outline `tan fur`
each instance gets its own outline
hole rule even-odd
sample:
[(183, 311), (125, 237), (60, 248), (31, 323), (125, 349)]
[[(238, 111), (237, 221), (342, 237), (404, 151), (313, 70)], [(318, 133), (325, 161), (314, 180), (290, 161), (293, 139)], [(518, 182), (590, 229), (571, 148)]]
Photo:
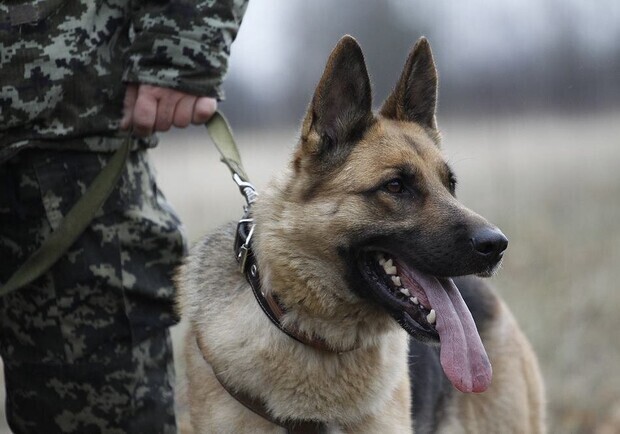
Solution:
[[(331, 105), (341, 103), (328, 92), (341, 86), (339, 73), (346, 72), (342, 64), (353, 64), (352, 81), (366, 75), (357, 45), (346, 37), (333, 52), (303, 125), (301, 141), (287, 171), (264, 192), (252, 210), (257, 223), (254, 248), (264, 287), (275, 293), (287, 311), (283, 323), (322, 338), (335, 352), (319, 351), (295, 341), (276, 328), (262, 312), (231, 254), (234, 227), (223, 228), (197, 245), (178, 274), (179, 309), (190, 324), (185, 351), (191, 419), (196, 433), (282, 433), (281, 429), (245, 408), (225, 391), (212, 373), (214, 369), (230, 388), (237, 389), (262, 400), (275, 418), (319, 419), (327, 422), (330, 433), (413, 433), (409, 372), (407, 362), (408, 336), (382, 307), (352, 291), (346, 278), (347, 266), (337, 247), (352, 244), (355, 236), (377, 226), (397, 232), (416, 224), (442, 229), (456, 212), (472, 221), (487, 221), (458, 203), (446, 188), (449, 182), (436, 128), (433, 94), (425, 106), (411, 108), (399, 93), (411, 87), (401, 82), (379, 116), (369, 115), (370, 101), (366, 96), (366, 82), (360, 81), (356, 103), (365, 106), (356, 114), (357, 106), (342, 109), (338, 119), (329, 119)], [(494, 381), (487, 392), (477, 395), (454, 392), (445, 403), (439, 433), (544, 433), (543, 394), (539, 371), (532, 351), (506, 306), (491, 293), (485, 295), (497, 306), (490, 324), (485, 327), (482, 337), (494, 370)], [(414, 167), (419, 190), (428, 197), (422, 210), (382, 192), (373, 193), (372, 201), (365, 192), (398, 173), (396, 167)], [(331, 155), (331, 160), (317, 165), (324, 152), (326, 134), (333, 134), (333, 141), (347, 141), (342, 128), (353, 130), (364, 124), (364, 133), (347, 153)], [(408, 61), (409, 68), (423, 68), (422, 75), (434, 72), (429, 46), (419, 43), (411, 56), (421, 56), (422, 62)], [(421, 120), (415, 122), (394, 118), (411, 112)], [(196, 344), (197, 335), (206, 345), (203, 355)]]

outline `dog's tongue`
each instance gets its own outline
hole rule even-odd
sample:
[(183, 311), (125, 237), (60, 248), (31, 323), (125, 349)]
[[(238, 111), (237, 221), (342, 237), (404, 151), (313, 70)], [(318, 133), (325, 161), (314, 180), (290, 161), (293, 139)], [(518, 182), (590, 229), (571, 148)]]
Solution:
[(404, 285), (409, 287), (418, 286), (424, 291), (430, 305), (436, 312), (436, 329), (439, 335), (441, 344), (440, 353), (441, 364), (446, 375), (453, 385), (462, 392), (484, 392), (490, 384), (492, 376), (492, 368), (478, 333), (472, 316), (454, 282), (448, 278), (438, 278), (402, 267), (399, 271)]

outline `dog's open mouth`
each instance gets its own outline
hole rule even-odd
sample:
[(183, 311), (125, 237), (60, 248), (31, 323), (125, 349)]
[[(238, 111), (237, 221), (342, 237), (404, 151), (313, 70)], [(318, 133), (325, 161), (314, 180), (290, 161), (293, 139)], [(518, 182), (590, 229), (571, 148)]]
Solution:
[(452, 279), (436, 277), (420, 272), (397, 258), (384, 253), (374, 252), (365, 252), (359, 262), (362, 273), (375, 300), (390, 312), (407, 332), (416, 338), (427, 341), (440, 341), (440, 359), (445, 374), (455, 387), (462, 392), (482, 392), (487, 389), (491, 381), (492, 373), (491, 366), (470, 312)]

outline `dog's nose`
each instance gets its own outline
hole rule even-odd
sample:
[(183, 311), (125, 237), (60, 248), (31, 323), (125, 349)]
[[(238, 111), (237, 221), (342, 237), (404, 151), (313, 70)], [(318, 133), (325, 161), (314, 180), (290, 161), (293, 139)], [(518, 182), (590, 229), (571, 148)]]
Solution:
[(482, 256), (490, 258), (499, 258), (508, 246), (508, 240), (505, 236), (499, 229), (490, 227), (484, 227), (476, 230), (473, 234), (470, 240), (476, 253)]

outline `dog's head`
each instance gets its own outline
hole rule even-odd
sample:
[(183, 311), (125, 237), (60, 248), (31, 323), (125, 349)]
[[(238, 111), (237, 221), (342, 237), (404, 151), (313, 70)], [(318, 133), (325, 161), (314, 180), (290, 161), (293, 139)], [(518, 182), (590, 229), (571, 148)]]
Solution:
[[(278, 191), (281, 198), (274, 215), (288, 231), (287, 244), (303, 257), (295, 262), (293, 273), (303, 273), (304, 256), (310, 268), (322, 260), (329, 289), (341, 302), (353, 298), (368, 300), (391, 314), (406, 331), (416, 338), (432, 342), (441, 341), (442, 363), (447, 374), (457, 388), (466, 391), (484, 391), (490, 380), (490, 366), (469, 311), (450, 277), (472, 274), (488, 276), (498, 267), (508, 241), (497, 228), (459, 203), (455, 197), (456, 177), (441, 153), (435, 115), (437, 99), (437, 75), (430, 47), (426, 39), (420, 39), (410, 53), (399, 81), (377, 115), (371, 111), (371, 86), (361, 49), (353, 38), (345, 36), (333, 50), (303, 122), (300, 143), (293, 158), (291, 179)], [(332, 273), (343, 277), (344, 286), (331, 278)], [(311, 295), (304, 294), (304, 303)]]

